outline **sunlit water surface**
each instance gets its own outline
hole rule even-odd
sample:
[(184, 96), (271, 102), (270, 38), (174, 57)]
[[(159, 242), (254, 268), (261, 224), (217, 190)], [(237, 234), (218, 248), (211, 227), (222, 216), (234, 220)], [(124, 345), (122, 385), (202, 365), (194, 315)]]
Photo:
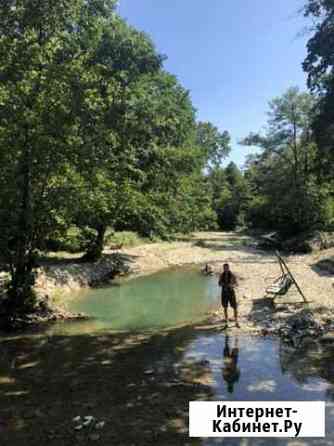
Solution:
[(52, 333), (70, 334), (84, 331), (89, 332), (106, 329), (115, 331), (124, 330), (134, 331), (143, 330), (152, 330), (171, 327), (201, 320), (207, 312), (218, 307), (218, 297), (219, 293), (216, 276), (203, 276), (198, 269), (190, 268), (186, 270), (168, 270), (144, 277), (139, 277), (132, 280), (127, 280), (116, 283), (111, 287), (103, 288), (80, 292), (75, 297), (69, 301), (68, 308), (74, 312), (82, 312), (92, 317), (92, 320), (73, 323), (68, 322), (55, 324), (52, 328)]
[(325, 346), (315, 342), (298, 351), (283, 345), (277, 339), (230, 335), (226, 334), (205, 334), (197, 337), (188, 347), (181, 361), (195, 361), (206, 364), (209, 370), (208, 379), (214, 394), (213, 400), (254, 401), (326, 401), (326, 439), (311, 439), (307, 438), (299, 439), (250, 438), (246, 439), (230, 438), (223, 441), (219, 439), (211, 439), (203, 440), (203, 446), (210, 446), (218, 444), (239, 445), (289, 445), (293, 446), (316, 445), (334, 445), (334, 346)]

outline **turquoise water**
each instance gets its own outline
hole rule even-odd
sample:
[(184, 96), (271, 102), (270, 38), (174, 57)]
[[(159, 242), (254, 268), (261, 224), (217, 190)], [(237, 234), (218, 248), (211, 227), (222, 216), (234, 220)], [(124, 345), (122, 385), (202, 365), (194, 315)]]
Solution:
[[(207, 312), (218, 307), (218, 301), (219, 291), (216, 277), (212, 276), (208, 277), (201, 274), (198, 268), (185, 271), (165, 271), (152, 275), (118, 283), (111, 287), (91, 290), (79, 293), (69, 304), (69, 310), (76, 312), (82, 312), (92, 317), (92, 321), (76, 324), (76, 328), (87, 330), (101, 329), (124, 330), (145, 330), (166, 328), (202, 319)], [(67, 326), (73, 326), (73, 324), (62, 324), (63, 329)]]
[[(111, 444), (119, 446), (147, 446), (153, 444), (164, 446), (184, 445), (199, 446), (229, 445), (236, 446), (330, 446), (334, 444), (334, 345), (323, 345), (314, 341), (297, 350), (282, 344), (279, 339), (257, 337), (182, 327), (183, 323), (203, 318), (207, 311), (217, 307), (219, 292), (216, 277), (204, 277), (196, 269), (169, 271), (120, 283), (111, 287), (79, 293), (70, 301), (72, 310), (85, 312), (94, 318), (87, 321), (57, 323), (45, 329), (4, 338), (0, 342), (0, 434), (4, 444), (18, 446), (24, 443), (30, 446), (91, 444), (73, 430), (72, 419), (78, 415), (90, 415), (107, 422), (98, 444)], [(188, 402), (197, 400), (278, 401), (326, 400), (326, 439), (275, 439), (261, 438), (189, 439), (187, 431)]]

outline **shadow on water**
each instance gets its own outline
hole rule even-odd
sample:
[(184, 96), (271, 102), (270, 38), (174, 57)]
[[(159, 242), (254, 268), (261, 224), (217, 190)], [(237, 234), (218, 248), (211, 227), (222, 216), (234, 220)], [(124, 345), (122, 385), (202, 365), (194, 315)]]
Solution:
[[(303, 445), (333, 445), (334, 393), (334, 348), (312, 343), (299, 352), (283, 346), (277, 340), (242, 336), (229, 336), (222, 333), (197, 331), (189, 327), (156, 334), (104, 334), (48, 337), (34, 336), (3, 340), (1, 344), (0, 367), (0, 428), (2, 443), (14, 446), (21, 444), (36, 445), (58, 445), (89, 444), (88, 430), (75, 431), (72, 419), (78, 415), (91, 415), (107, 423), (95, 439), (95, 444), (126, 445), (202, 445), (209, 446), (219, 444), (246, 445), (296, 444)], [(324, 440), (304, 439), (294, 443), (287, 439), (219, 439), (188, 439), (188, 402), (194, 400), (316, 400), (327, 399), (328, 437)]]
[(47, 338), (37, 337), (2, 341), (0, 387), (1, 394), (0, 413), (1, 444), (17, 445), (26, 444), (33, 446), (39, 444), (69, 445), (86, 440), (84, 433), (73, 431), (72, 418), (78, 415), (91, 415), (107, 422), (101, 434), (104, 444), (122, 445), (183, 444), (187, 436), (188, 401), (211, 398), (210, 386), (202, 383), (202, 379), (208, 372), (204, 364), (193, 361), (178, 370), (173, 366), (181, 357), (194, 336), (189, 328), (150, 336), (133, 334), (60, 337)]

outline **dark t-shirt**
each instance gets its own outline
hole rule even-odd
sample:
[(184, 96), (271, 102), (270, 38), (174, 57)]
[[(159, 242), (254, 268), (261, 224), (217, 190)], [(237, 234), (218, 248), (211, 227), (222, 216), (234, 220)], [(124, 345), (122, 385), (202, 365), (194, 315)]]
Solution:
[(225, 271), (220, 275), (219, 284), (220, 286), (225, 287), (230, 287), (236, 284), (236, 279), (234, 275), (231, 271)]

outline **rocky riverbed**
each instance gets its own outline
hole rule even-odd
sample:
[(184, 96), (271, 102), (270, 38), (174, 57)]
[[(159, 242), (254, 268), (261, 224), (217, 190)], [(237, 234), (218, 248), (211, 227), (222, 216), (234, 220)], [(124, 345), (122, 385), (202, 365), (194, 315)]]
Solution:
[[(151, 273), (166, 268), (195, 267), (202, 284), (201, 269), (207, 262), (212, 266), (215, 282), (225, 260), (229, 262), (239, 281), (238, 293), (241, 329), (236, 329), (231, 319), (228, 330), (223, 331), (222, 311), (210, 314), (201, 322), (150, 332), (80, 332), (75, 335), (46, 333), (40, 330), (3, 338), (0, 358), (2, 395), (0, 406), (0, 433), (4, 444), (54, 445), (87, 444), (141, 445), (202, 444), (202, 441), (188, 442), (188, 401), (205, 400), (283, 400), (288, 395), (291, 400), (328, 400), (326, 445), (333, 442), (333, 423), (332, 398), (334, 387), (332, 362), (334, 343), (333, 304), (333, 273), (323, 266), (332, 263), (333, 250), (305, 256), (290, 256), (286, 260), (309, 302), (306, 306), (296, 291), (291, 289), (286, 297), (277, 299), (274, 307), (265, 294), (265, 288), (281, 273), (273, 253), (258, 251), (252, 239), (236, 234), (197, 234), (190, 241), (153, 244), (124, 250), (120, 253), (106, 252), (103, 260), (97, 264), (72, 263), (48, 265), (39, 271), (38, 286), (40, 313), (32, 323), (40, 322), (38, 317), (48, 319), (73, 317), (59, 308), (76, 290), (109, 280), (116, 268), (111, 259), (117, 257), (132, 277)], [(235, 372), (229, 374), (230, 360), (225, 357), (227, 349), (238, 351), (237, 380), (233, 380)], [(308, 446), (318, 444), (317, 439), (306, 442)], [(48, 305), (44, 305), (46, 295), (50, 295)]]
[[(280, 269), (274, 253), (257, 249), (255, 239), (239, 233), (195, 233), (191, 238), (182, 241), (148, 244), (115, 252), (107, 249), (102, 260), (91, 265), (73, 261), (61, 264), (51, 263), (39, 269), (36, 289), (39, 296), (39, 311), (29, 318), (32, 323), (49, 320), (85, 317), (81, 314), (73, 315), (64, 309), (64, 304), (70, 292), (87, 287), (93, 287), (112, 280), (117, 274), (126, 275), (130, 278), (153, 273), (163, 269), (197, 264), (199, 273), (204, 264), (209, 264), (214, 274), (218, 276), (224, 262), (229, 262), (233, 271), (239, 279), (238, 295), (241, 331), (257, 333), (264, 335), (276, 334), (295, 343), (302, 342), (309, 336), (321, 336), (334, 330), (333, 318), (334, 314), (334, 276), (331, 270), (334, 256), (334, 248), (313, 254), (289, 256), (286, 260), (309, 303), (305, 304), (295, 288), (291, 289), (286, 296), (277, 298), (274, 306), (272, 299), (265, 297), (265, 290), (280, 274)], [(222, 314), (219, 312), (210, 316), (206, 323), (221, 328)]]

